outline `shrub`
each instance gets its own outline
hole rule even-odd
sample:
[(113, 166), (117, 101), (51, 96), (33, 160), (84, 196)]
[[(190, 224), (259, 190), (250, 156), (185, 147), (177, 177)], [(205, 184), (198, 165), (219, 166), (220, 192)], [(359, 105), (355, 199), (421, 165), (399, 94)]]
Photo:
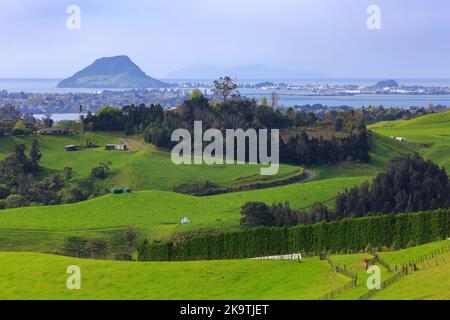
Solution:
[(14, 194), (15, 195), (9, 195), (6, 200), (6, 207), (9, 208), (16, 208), (23, 207), (27, 205), (26, 199), (22, 196)]
[(19, 120), (20, 121), (17, 121), (13, 128), (12, 133), (14, 135), (22, 135), (26, 134), (26, 130), (27, 130), (25, 123), (23, 121)]
[(6, 199), (10, 194), (10, 190), (6, 185), (0, 184), (0, 199)]
[(406, 245), (406, 248), (410, 248), (418, 246), (417, 245), (417, 243), (413, 241), (409, 241)]

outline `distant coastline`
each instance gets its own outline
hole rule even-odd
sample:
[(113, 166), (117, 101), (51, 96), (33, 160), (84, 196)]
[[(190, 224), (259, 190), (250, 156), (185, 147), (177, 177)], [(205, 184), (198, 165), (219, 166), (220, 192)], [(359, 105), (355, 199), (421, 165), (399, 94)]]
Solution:
[[(277, 92), (280, 105), (285, 106), (320, 104), (330, 106), (342, 106), (344, 105), (357, 108), (372, 105), (382, 105), (385, 107), (401, 107), (405, 108), (413, 106), (426, 107), (430, 104), (439, 105), (450, 106), (450, 95), (392, 94), (385, 95), (381, 94), (331, 95), (312, 95), (293, 90), (273, 90)], [(57, 95), (84, 93), (93, 94), (108, 90), (116, 92), (120, 92), (127, 89), (90, 89), (78, 88), (74, 89), (62, 88), (56, 88), (60, 79), (40, 79), (0, 78), (0, 91), (5, 90), (9, 92), (22, 92), (38, 94), (59, 94)], [(320, 84), (333, 86), (338, 85), (344, 85), (367, 86), (375, 84), (382, 79), (245, 79), (239, 80), (238, 81), (241, 85), (252, 84), (268, 81), (279, 83), (283, 82), (295, 85)], [(396, 79), (400, 85), (436, 86), (450, 86), (450, 79)], [(269, 100), (272, 90), (250, 89), (240, 88), (241, 94), (249, 98), (254, 98), (259, 100), (265, 95)], [(161, 79), (169, 83), (211, 83), (213, 79)], [(183, 87), (173, 89), (189, 91), (189, 88)], [(42, 113), (37, 110), (36, 113)]]

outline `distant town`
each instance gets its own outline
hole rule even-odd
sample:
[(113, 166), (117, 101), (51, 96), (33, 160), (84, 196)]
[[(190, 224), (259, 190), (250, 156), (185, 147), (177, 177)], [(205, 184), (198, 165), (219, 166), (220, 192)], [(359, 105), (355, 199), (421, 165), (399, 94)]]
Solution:
[[(107, 89), (83, 93), (36, 93), (0, 91), (0, 105), (10, 104), (15, 106), (25, 113), (35, 114), (78, 113), (98, 110), (105, 106), (145, 105), (158, 104), (167, 109), (175, 107), (186, 100), (192, 90), (198, 88), (212, 101), (218, 99), (211, 90), (213, 82), (204, 82), (187, 81), (170, 83), (170, 88), (115, 90)], [(267, 91), (267, 98), (272, 97), (275, 92), (282, 90), (290, 90), (299, 96), (354, 96), (366, 94), (389, 95), (450, 95), (450, 86), (441, 86), (399, 85), (394, 79), (379, 82), (372, 86), (360, 86), (349, 84), (342, 85), (310, 84), (299, 85), (287, 83), (263, 82), (253, 84), (245, 83), (238, 84), (238, 88), (244, 97), (246, 92), (257, 90), (261, 92)], [(345, 104), (337, 109), (346, 109)], [(306, 107), (294, 105), (286, 107)], [(313, 108), (317, 113), (317, 107)]]

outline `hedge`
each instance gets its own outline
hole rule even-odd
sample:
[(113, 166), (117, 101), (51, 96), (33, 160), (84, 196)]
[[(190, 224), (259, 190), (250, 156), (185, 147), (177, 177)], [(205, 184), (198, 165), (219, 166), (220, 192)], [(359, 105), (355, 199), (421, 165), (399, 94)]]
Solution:
[(332, 222), (325, 222), (308, 226), (302, 225), (290, 228), (264, 228), (244, 229), (235, 232), (221, 233), (215, 233), (193, 237), (178, 241), (158, 242), (152, 243), (144, 242), (138, 249), (139, 261), (174, 261), (236, 259), (275, 255), (289, 254), (299, 252), (310, 255), (315, 255), (323, 252), (336, 253), (355, 252), (363, 250), (369, 243), (375, 247), (392, 246), (405, 247), (408, 242), (413, 241), (419, 245), (447, 238), (450, 234), (450, 209), (443, 209), (435, 211), (394, 215), (376, 215), (359, 218), (349, 218)]

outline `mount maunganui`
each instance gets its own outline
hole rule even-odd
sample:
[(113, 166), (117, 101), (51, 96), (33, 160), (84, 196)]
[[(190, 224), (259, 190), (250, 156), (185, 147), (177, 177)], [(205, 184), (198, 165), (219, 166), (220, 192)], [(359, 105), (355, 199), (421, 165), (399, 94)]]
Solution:
[(128, 56), (116, 56), (114, 57), (107, 57), (98, 59), (92, 64), (71, 77), (61, 81), (58, 85), (59, 88), (162, 88), (167, 87), (170, 85), (150, 77), (143, 72)]

